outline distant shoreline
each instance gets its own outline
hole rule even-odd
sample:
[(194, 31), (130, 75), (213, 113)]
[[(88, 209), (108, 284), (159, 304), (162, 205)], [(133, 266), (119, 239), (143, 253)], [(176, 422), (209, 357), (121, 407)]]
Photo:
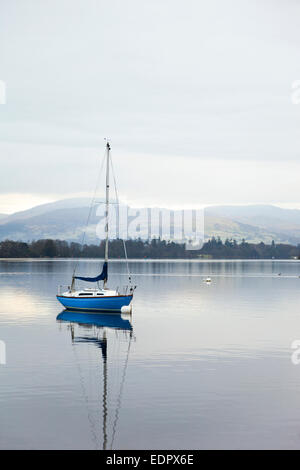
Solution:
[[(204, 243), (201, 249), (195, 250), (186, 249), (184, 244), (158, 239), (144, 240), (138, 239), (126, 241), (128, 259), (135, 260), (237, 260), (279, 260), (300, 259), (300, 244), (296, 246), (287, 244), (276, 244), (273, 240), (271, 244), (259, 243), (249, 243), (244, 240), (239, 243), (233, 239), (227, 239), (223, 241), (219, 238), (212, 238)], [(61, 240), (42, 239), (28, 243), (19, 241), (7, 240), (0, 242), (0, 259), (104, 259), (104, 242), (102, 241), (97, 245), (93, 244), (89, 245)], [(124, 260), (124, 250), (123, 241), (119, 239), (109, 240), (109, 260)]]
[[(255, 262), (259, 261), (266, 262), (300, 262), (300, 259), (288, 258), (280, 258), (276, 259), (266, 258), (202, 258), (149, 258), (145, 259), (137, 258), (130, 258), (127, 260), (124, 258), (114, 258), (110, 259), (110, 263), (121, 262), (138, 262), (136, 263), (156, 262), (163, 263), (161, 262), (179, 263), (183, 262), (194, 263), (205, 263), (210, 262), (214, 263), (221, 262)], [(17, 261), (32, 262), (55, 261), (92, 261), (96, 263), (102, 260), (104, 258), (64, 258), (52, 257), (54, 258), (47, 257), (33, 258), (15, 257), (0, 258), (0, 262), (3, 261)]]

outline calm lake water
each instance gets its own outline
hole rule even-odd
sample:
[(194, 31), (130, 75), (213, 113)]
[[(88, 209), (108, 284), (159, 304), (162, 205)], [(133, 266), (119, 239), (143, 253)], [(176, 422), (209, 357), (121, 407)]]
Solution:
[[(291, 343), (300, 336), (300, 261), (218, 261), (130, 262), (134, 283), (138, 285), (135, 295), (132, 316), (116, 316), (86, 315), (84, 320), (71, 314), (57, 318), (62, 309), (55, 296), (58, 284), (69, 284), (74, 262), (69, 260), (0, 260), (0, 339), (6, 343), (6, 365), (0, 365), (0, 449), (117, 449), (300, 448), (300, 365), (293, 365)], [(110, 287), (126, 285), (126, 265), (122, 262), (111, 262)], [(97, 260), (83, 260), (79, 262), (79, 273), (94, 275), (98, 273), (100, 264)], [(210, 286), (202, 280), (209, 275), (212, 279)]]

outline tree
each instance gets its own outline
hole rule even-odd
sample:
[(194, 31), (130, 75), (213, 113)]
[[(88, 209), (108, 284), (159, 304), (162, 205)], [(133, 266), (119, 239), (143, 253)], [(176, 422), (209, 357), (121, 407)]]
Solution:
[(49, 239), (48, 238), (45, 242), (43, 251), (43, 255), (47, 257), (52, 257), (56, 256), (56, 247), (53, 240)]

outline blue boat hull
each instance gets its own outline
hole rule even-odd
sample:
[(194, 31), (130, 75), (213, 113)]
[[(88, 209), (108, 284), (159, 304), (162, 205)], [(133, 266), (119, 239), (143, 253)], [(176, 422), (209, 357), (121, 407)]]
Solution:
[(88, 298), (84, 298), (72, 297), (57, 295), (58, 300), (66, 309), (75, 310), (84, 310), (92, 312), (103, 312), (107, 311), (116, 312), (121, 312), (122, 307), (129, 306), (133, 296), (129, 295), (114, 296), (110, 297), (109, 296), (100, 298), (96, 297)]

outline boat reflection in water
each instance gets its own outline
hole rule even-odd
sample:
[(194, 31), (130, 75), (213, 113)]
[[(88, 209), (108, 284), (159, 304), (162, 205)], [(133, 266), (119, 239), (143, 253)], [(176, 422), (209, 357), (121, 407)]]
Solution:
[[(90, 350), (88, 353), (88, 360), (84, 364), (80, 366), (80, 361), (76, 352), (80, 343), (83, 344), (94, 345), (101, 350), (102, 375), (104, 377), (99, 382), (99, 377), (96, 370), (96, 379), (98, 390), (94, 396), (99, 397), (99, 388), (103, 388), (102, 397), (102, 430), (103, 440), (102, 449), (105, 450), (113, 447), (121, 405), (122, 395), (124, 387), (131, 343), (134, 338), (132, 325), (129, 319), (124, 318), (120, 315), (106, 313), (100, 314), (65, 310), (57, 316), (56, 320), (60, 323), (66, 322), (71, 333), (71, 339), (80, 376), (80, 381), (82, 386), (85, 403), (88, 405), (90, 403), (94, 404), (95, 400), (85, 384), (84, 375), (89, 376), (88, 382), (90, 383), (91, 373), (93, 373), (93, 363), (90, 358)], [(98, 447), (100, 428), (92, 417), (93, 412), (88, 409), (88, 417), (91, 427), (91, 431), (96, 449)], [(108, 385), (110, 392), (116, 389), (116, 396), (115, 400), (109, 400), (108, 393)], [(109, 385), (109, 370), (111, 370), (111, 378), (119, 378), (119, 383), (115, 384), (112, 379)], [(121, 344), (127, 343), (124, 351), (123, 358), (119, 356), (122, 350)], [(113, 362), (108, 360), (109, 351), (114, 352)], [(109, 408), (114, 403), (112, 416), (109, 416)], [(98, 369), (99, 363), (99, 356), (96, 356), (96, 366)], [(119, 352), (117, 358), (115, 352)], [(110, 431), (107, 429), (110, 425)], [(109, 443), (109, 436), (111, 439)]]

